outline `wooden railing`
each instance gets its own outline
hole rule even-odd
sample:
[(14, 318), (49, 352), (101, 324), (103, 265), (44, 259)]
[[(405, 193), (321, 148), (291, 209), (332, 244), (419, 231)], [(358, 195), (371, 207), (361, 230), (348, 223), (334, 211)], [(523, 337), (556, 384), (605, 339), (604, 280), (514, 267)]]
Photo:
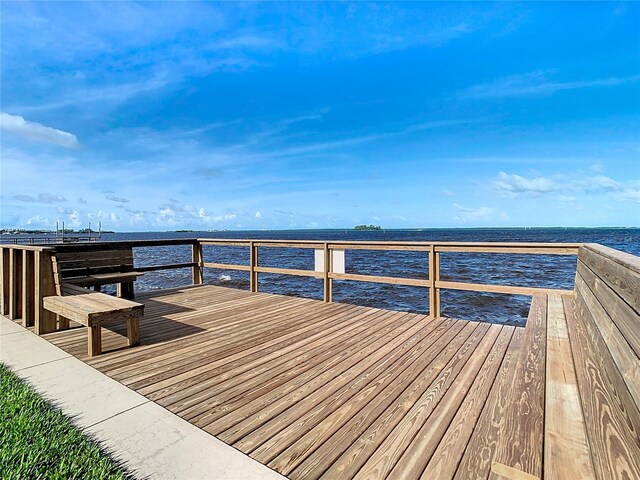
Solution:
[[(525, 295), (537, 293), (567, 293), (571, 291), (555, 289), (524, 286), (471, 283), (441, 280), (441, 253), (523, 254), (540, 255), (577, 255), (580, 243), (489, 243), (423, 242), (311, 241), (307, 240), (217, 239), (184, 239), (96, 242), (81, 244), (63, 244), (52, 246), (0, 245), (2, 254), (1, 269), (2, 290), (0, 308), (2, 314), (12, 319), (22, 319), (25, 326), (35, 325), (36, 333), (50, 331), (52, 316), (42, 308), (42, 297), (55, 294), (52, 275), (51, 258), (57, 252), (78, 252), (128, 247), (137, 248), (191, 245), (191, 262), (170, 263), (135, 267), (135, 271), (148, 272), (173, 269), (191, 268), (191, 283), (197, 285), (205, 283), (204, 269), (212, 268), (247, 272), (249, 276), (249, 289), (253, 292), (259, 291), (259, 274), (280, 274), (315, 278), (323, 280), (323, 298), (325, 302), (333, 302), (333, 280), (343, 280), (423, 287), (429, 289), (429, 313), (435, 316), (441, 316), (441, 290), (450, 290)], [(424, 267), (425, 278), (417, 278), (358, 274), (339, 271), (334, 264), (337, 252), (349, 250), (424, 252), (427, 256)], [(264, 248), (314, 249), (316, 253), (315, 269), (295, 269), (260, 265), (260, 250)], [(244, 265), (205, 261), (202, 250), (204, 246), (230, 247), (248, 247), (248, 263)]]
[[(445, 281), (440, 279), (441, 253), (451, 252), (468, 253), (556, 255), (577, 255), (580, 243), (488, 243), (448, 242), (444, 243), (418, 242), (358, 242), (336, 241), (328, 242), (308, 241), (223, 239), (199, 239), (200, 248), (204, 245), (249, 247), (249, 265), (241, 265), (207, 262), (200, 263), (205, 268), (213, 268), (250, 272), (250, 291), (258, 291), (258, 273), (271, 273), (319, 278), (324, 280), (324, 302), (332, 302), (333, 292), (333, 280), (344, 280), (424, 287), (430, 289), (430, 313), (436, 316), (441, 315), (441, 290), (458, 290), (507, 294), (530, 295), (537, 293), (567, 293), (571, 291), (556, 289), (508, 285), (485, 284)], [(429, 255), (425, 269), (429, 274), (426, 279), (401, 277), (366, 275), (350, 273), (335, 272), (333, 266), (333, 252), (340, 250), (403, 251), (425, 252)], [(298, 248), (319, 250), (323, 252), (324, 268), (320, 271), (259, 266), (259, 251), (260, 247), (281, 248)]]

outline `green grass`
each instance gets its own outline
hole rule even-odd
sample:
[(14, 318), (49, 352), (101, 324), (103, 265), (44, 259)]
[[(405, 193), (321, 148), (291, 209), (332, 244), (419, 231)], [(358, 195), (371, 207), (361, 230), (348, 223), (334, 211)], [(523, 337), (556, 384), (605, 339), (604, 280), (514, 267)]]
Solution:
[(3, 480), (16, 479), (121, 479), (132, 478), (115, 461), (105, 454), (95, 442), (78, 431), (63, 414), (35, 393), (22, 381), (7, 369), (4, 365), (0, 364), (0, 475)]

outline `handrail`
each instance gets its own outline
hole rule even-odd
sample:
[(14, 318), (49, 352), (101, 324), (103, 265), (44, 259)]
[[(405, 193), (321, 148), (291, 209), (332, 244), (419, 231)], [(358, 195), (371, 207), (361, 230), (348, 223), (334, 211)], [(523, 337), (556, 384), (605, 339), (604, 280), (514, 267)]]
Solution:
[[(199, 238), (199, 245), (249, 247), (250, 251), (249, 265), (240, 265), (206, 262), (201, 263), (202, 268), (215, 268), (250, 272), (250, 291), (258, 291), (258, 273), (271, 273), (320, 278), (324, 279), (324, 299), (327, 303), (332, 301), (333, 280), (343, 280), (425, 287), (430, 289), (430, 312), (436, 316), (440, 316), (441, 307), (440, 294), (441, 290), (461, 290), (465, 291), (523, 295), (532, 295), (536, 293), (568, 293), (568, 290), (547, 288), (445, 281), (440, 280), (441, 253), (565, 255), (576, 255), (582, 243), (499, 242), (435, 242), (421, 241), (417, 242), (403, 241), (334, 241), (267, 239), (223, 239)], [(332, 252), (338, 250), (407, 251), (425, 252), (429, 254), (427, 278), (415, 278), (384, 276), (334, 272)], [(258, 266), (258, 247), (277, 248), (299, 248), (324, 250), (325, 259), (323, 271)]]
[(576, 249), (583, 245), (582, 243), (519, 242), (445, 242), (423, 241), (360, 241), (332, 240), (328, 241), (306, 240), (266, 239), (228, 239), (198, 238), (197, 241), (203, 244), (213, 244), (230, 243), (247, 245), (252, 241), (256, 243), (276, 246), (280, 245), (289, 247), (293, 244), (300, 245), (321, 245), (325, 243), (335, 246), (351, 245), (366, 246), (388, 245), (391, 246), (425, 246), (464, 247), (478, 247), (482, 246), (493, 247), (503, 247), (554, 248), (561, 247), (565, 248)]
[(125, 248), (155, 247), (164, 246), (189, 245), (198, 244), (198, 239), (167, 239), (145, 240), (133, 240), (121, 241), (123, 240), (85, 243), (57, 244), (51, 247), (57, 251), (86, 251)]
[[(323, 279), (323, 297), (326, 302), (332, 302), (334, 280), (415, 286), (429, 289), (429, 309), (431, 315), (441, 316), (440, 295), (442, 290), (455, 290), (523, 295), (532, 295), (539, 292), (568, 294), (568, 290), (524, 286), (471, 283), (448, 280), (443, 282), (440, 277), (441, 255), (470, 254), (500, 254), (577, 255), (581, 243), (483, 242), (378, 241), (251, 239), (195, 238), (112, 241), (48, 245), (44, 246), (5, 244), (0, 245), (1, 313), (12, 318), (22, 318), (26, 326), (36, 324), (36, 332), (40, 332), (39, 325), (54, 322), (42, 308), (42, 297), (52, 292), (52, 259), (56, 252), (86, 252), (125, 248), (143, 248), (191, 245), (192, 257), (190, 262), (170, 263), (134, 267), (136, 271), (145, 272), (185, 268), (192, 268), (192, 285), (204, 284), (204, 268), (222, 269), (249, 272), (250, 291), (259, 291), (259, 274), (279, 274)], [(406, 251), (426, 253), (424, 273), (420, 278), (357, 274), (334, 271), (334, 252), (341, 250)], [(322, 253), (324, 260), (318, 269), (299, 269), (259, 265), (259, 251), (265, 248), (278, 248), (313, 249)], [(204, 246), (223, 247), (241, 247), (249, 249), (248, 264), (229, 264), (204, 260), (203, 250)]]

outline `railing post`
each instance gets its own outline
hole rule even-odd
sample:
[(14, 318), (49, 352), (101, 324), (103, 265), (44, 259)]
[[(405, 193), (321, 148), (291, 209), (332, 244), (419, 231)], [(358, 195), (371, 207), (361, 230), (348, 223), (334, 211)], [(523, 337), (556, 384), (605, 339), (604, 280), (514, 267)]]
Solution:
[(37, 251), (35, 259), (35, 300), (34, 311), (35, 309), (34, 330), (37, 335), (52, 332), (56, 330), (56, 315), (44, 309), (43, 302), (44, 297), (56, 295), (56, 289), (53, 274), (52, 256), (50, 252), (46, 251)]
[(192, 268), (192, 283), (195, 285), (202, 285), (204, 280), (203, 275), (203, 249), (202, 244), (198, 241), (192, 244), (192, 262), (197, 263)]
[(334, 280), (329, 277), (329, 274), (332, 270), (332, 258), (331, 251), (329, 248), (328, 243), (324, 242), (324, 294), (323, 296), (326, 303), (332, 303), (332, 282)]
[(254, 241), (250, 241), (250, 265), (249, 263), (250, 271), (249, 269), (250, 277), (250, 292), (258, 292), (258, 272), (255, 271), (255, 268), (258, 264), (258, 247), (254, 245)]
[(436, 283), (438, 275), (437, 272), (437, 263), (436, 258), (435, 245), (431, 245), (429, 252), (429, 274), (428, 278), (429, 282), (429, 298), (430, 302), (429, 307), (429, 316), (436, 318), (438, 315), (438, 305), (436, 289)]
[(22, 250), (22, 316), (23, 326), (28, 327), (34, 325), (34, 300), (35, 292), (34, 271), (35, 267), (34, 256), (35, 252), (26, 250)]
[(9, 308), (9, 273), (10, 275), (9, 262), (10, 248), (2, 247), (0, 250), (0, 280), (1, 284), (0, 299), (0, 314), (8, 316)]
[[(437, 285), (440, 280), (440, 252), (435, 252), (435, 277), (434, 288), (436, 305), (435, 306), (435, 316), (436, 318), (441, 316), (441, 289)], [(435, 245), (433, 248), (435, 249)]]
[(22, 253), (18, 248), (14, 249), (10, 249), (9, 264), (9, 305), (8, 318), (14, 320), (21, 318), (22, 304)]

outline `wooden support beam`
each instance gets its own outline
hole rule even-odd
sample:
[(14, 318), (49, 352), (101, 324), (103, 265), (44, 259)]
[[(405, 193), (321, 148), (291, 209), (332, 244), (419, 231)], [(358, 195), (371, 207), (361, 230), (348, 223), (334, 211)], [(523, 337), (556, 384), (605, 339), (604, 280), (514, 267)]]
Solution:
[[(121, 282), (116, 285), (117, 291), (117, 297), (132, 300), (135, 298), (134, 290), (134, 286), (133, 282)], [(96, 291), (99, 291), (100, 286), (96, 286)]]
[(0, 292), (0, 314), (4, 315), (8, 315), (9, 309), (9, 293), (10, 273), (9, 258), (11, 250), (9, 247), (0, 247), (0, 281), (1, 285)]
[(250, 266), (248, 265), (226, 264), (209, 262), (204, 262), (202, 267), (209, 268), (213, 268), (229, 270), (234, 270), (251, 272), (252, 270)]
[(258, 292), (258, 273), (256, 270), (258, 263), (258, 247), (252, 240), (250, 243), (250, 260), (249, 264), (250, 286), (250, 292)]
[(442, 281), (436, 281), (434, 285), (438, 288), (455, 290), (472, 291), (494, 293), (522, 295), (547, 294), (557, 294), (564, 295), (574, 293), (570, 290), (532, 287), (499, 285), (487, 284), (481, 284), (460, 282)]
[[(255, 273), (266, 273), (288, 275), (302, 276), (306, 277), (323, 278), (324, 275), (323, 272), (317, 272), (314, 270), (292, 269), (288, 268), (268, 267), (263, 267), (257, 266), (253, 268)], [(342, 276), (344, 274), (335, 274), (336, 277), (331, 277), (336, 279), (338, 275)]]
[(8, 318), (15, 320), (22, 317), (22, 252), (18, 249), (11, 248), (9, 256), (9, 301)]
[(139, 323), (140, 319), (137, 317), (132, 318), (127, 318), (127, 326), (128, 346), (132, 347), (140, 344), (140, 334)]
[(440, 280), (440, 253), (436, 252), (434, 257), (435, 261), (435, 270), (434, 274), (435, 280), (435, 287), (433, 292), (435, 297), (435, 308), (434, 313), (435, 317), (441, 317), (441, 289), (437, 285)]
[(194, 264), (192, 268), (192, 283), (195, 285), (202, 285), (204, 280), (203, 275), (203, 246), (199, 243), (194, 243), (192, 246), (192, 261)]
[[(366, 275), (343, 273), (337, 273), (329, 272), (329, 278), (339, 280), (349, 280), (373, 283), (383, 283), (387, 284), (400, 285), (424, 287), (429, 287), (429, 279), (406, 278), (400, 277)], [(317, 276), (322, 272), (315, 272), (315, 274), (306, 274), (306, 276)], [(314, 273), (313, 271), (299, 270), (295, 272), (309, 272)], [(298, 274), (302, 275), (304, 274), (300, 273)]]
[(324, 245), (324, 259), (323, 282), (323, 297), (325, 302), (328, 303), (332, 302), (332, 298), (331, 286), (332, 280), (329, 275), (331, 268), (331, 256), (332, 252), (329, 248), (327, 242)]
[(52, 254), (47, 251), (36, 252), (35, 263), (35, 296), (34, 311), (35, 315), (34, 324), (34, 332), (39, 335), (52, 332), (56, 330), (56, 315), (45, 309), (43, 305), (43, 297), (52, 296), (62, 293), (56, 291), (56, 288), (53, 275)]
[(34, 325), (35, 286), (35, 269), (34, 252), (27, 250), (22, 250), (22, 318), (23, 326), (28, 327)]
[(437, 312), (436, 287), (436, 265), (435, 252), (433, 248), (429, 252), (429, 315), (434, 318), (438, 316)]
[(58, 330), (65, 330), (69, 328), (69, 321), (70, 320), (65, 317), (58, 315), (56, 315), (57, 318)]
[(98, 326), (94, 326), (88, 327), (88, 356), (95, 356), (101, 354), (102, 350), (101, 328), (98, 324)]

